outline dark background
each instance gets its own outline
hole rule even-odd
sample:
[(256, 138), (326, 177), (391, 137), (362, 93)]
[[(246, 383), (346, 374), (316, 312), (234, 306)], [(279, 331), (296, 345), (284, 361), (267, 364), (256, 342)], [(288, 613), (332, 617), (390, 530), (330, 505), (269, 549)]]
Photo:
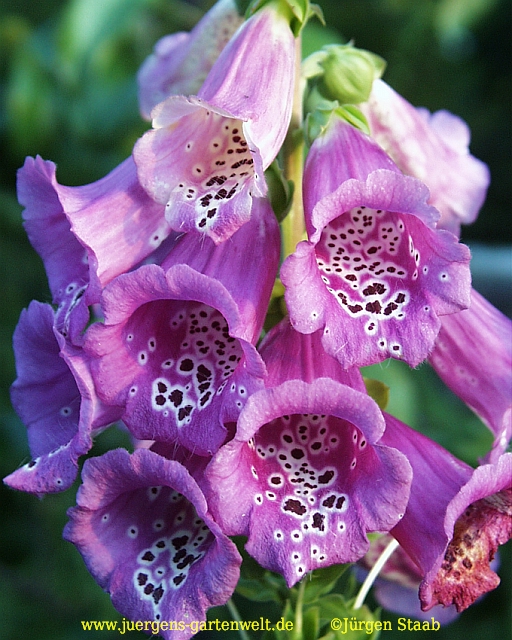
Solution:
[[(0, 474), (2, 478), (29, 459), (25, 430), (10, 406), (8, 388), (16, 376), (10, 340), (21, 310), (33, 299), (51, 302), (42, 264), (25, 237), (15, 190), (16, 172), (27, 155), (40, 155), (58, 164), (57, 178), (61, 184), (78, 185), (97, 180), (124, 159), (147, 126), (138, 115), (135, 72), (158, 38), (175, 30), (189, 30), (212, 2), (187, 3), (168, 0), (88, 0), (27, 2), (2, 0), (0, 6), (0, 277), (1, 289), (0, 337)], [(490, 166), (492, 180), (487, 199), (476, 224), (463, 229), (462, 239), (474, 250), (474, 285), (506, 313), (511, 314), (510, 204), (511, 200), (511, 4), (505, 0), (322, 0), (328, 30), (313, 24), (304, 37), (307, 51), (333, 40), (348, 41), (379, 54), (389, 62), (384, 79), (414, 104), (434, 110), (445, 108), (463, 117), (472, 129), (471, 152)], [(89, 576), (76, 550), (60, 538), (67, 507), (73, 505), (76, 486), (63, 494), (40, 499), (0, 487), (0, 639), (70, 640), (119, 637), (116, 632), (83, 632), (79, 620), (120, 620), (109, 599)], [(391, 384), (390, 411), (416, 428), (422, 430), (473, 465), (489, 446), (491, 438), (477, 418), (442, 386), (426, 365), (412, 373), (398, 362), (372, 368), (372, 375)], [(422, 631), (421, 638), (473, 639), (510, 637), (510, 543), (502, 555), (502, 587), (466, 612), (458, 621), (436, 633)], [(111, 429), (98, 438), (92, 456), (125, 442), (123, 435)], [(277, 620), (281, 616), (266, 605), (261, 609), (238, 599), (242, 615), (248, 620), (262, 614)], [(405, 635), (385, 632), (385, 640)], [(383, 611), (383, 619), (397, 619)], [(139, 633), (130, 633), (130, 637), (147, 637)]]

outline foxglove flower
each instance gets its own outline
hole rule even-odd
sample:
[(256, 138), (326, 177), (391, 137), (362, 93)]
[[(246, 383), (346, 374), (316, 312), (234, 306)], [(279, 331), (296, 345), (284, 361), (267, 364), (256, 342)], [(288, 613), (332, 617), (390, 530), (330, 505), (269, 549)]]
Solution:
[(12, 488), (39, 494), (62, 491), (68, 488), (76, 478), (78, 458), (88, 452), (92, 446), (92, 437), (120, 417), (120, 408), (104, 406), (97, 398), (88, 365), (88, 359), (80, 348), (67, 343), (59, 332), (54, 329), (54, 312), (49, 305), (34, 301), (22, 313), (13, 338), (17, 372), (17, 378), (11, 389), (12, 404), (27, 428), (30, 449), (33, 459), (3, 480)]
[[(373, 586), (373, 595), (380, 606), (392, 612), (421, 620), (431, 621), (432, 616), (442, 625), (448, 624), (456, 619), (459, 615), (454, 605), (448, 607), (438, 606), (428, 612), (422, 611), (418, 595), (418, 590), (423, 577), (418, 568), (399, 545), (383, 566)], [(384, 534), (370, 541), (370, 547), (366, 555), (355, 565), (354, 570), (357, 579), (362, 582), (366, 577), (367, 573), (375, 564), (387, 546), (393, 539), (390, 534)]]
[(396, 448), (406, 455), (413, 469), (413, 478), (409, 503), (404, 518), (390, 531), (418, 567), (423, 578), (419, 590), (423, 610), (427, 611), (437, 604), (448, 606), (454, 605), (459, 613), (467, 608), (481, 595), (497, 587), (500, 581), (490, 566), (499, 545), (504, 544), (512, 535), (512, 454), (505, 453), (493, 464), (486, 464), (473, 469), (453, 456), (439, 445), (409, 428), (393, 417), (387, 415), (383, 443)]
[(429, 203), (439, 209), (441, 216), (437, 226), (459, 235), (460, 225), (474, 222), (485, 199), (490, 177), (487, 166), (469, 153), (470, 131), (465, 122), (456, 116), (444, 110), (430, 114), (426, 109), (416, 109), (382, 80), (376, 79), (368, 101), (362, 108), (367, 118), (372, 136), (393, 159), (402, 171), (423, 181), (430, 190)]
[(166, 217), (173, 230), (180, 231), (197, 231), (209, 236), (217, 243), (224, 241), (250, 218), (252, 198), (266, 195), (266, 186), (263, 172), (275, 158), (283, 142), (290, 121), (294, 80), (294, 38), (287, 20), (274, 5), (267, 4), (243, 24), (224, 49), (209, 73), (196, 97), (171, 96), (152, 110), (153, 128), (135, 144), (134, 155), (141, 184), (155, 201), (166, 206)]
[(71, 323), (75, 339), (90, 318), (86, 306), (97, 302), (102, 288), (116, 276), (135, 267), (156, 251), (168, 237), (167, 245), (174, 240), (164, 216), (164, 208), (150, 199), (139, 184), (135, 167), (131, 156), (105, 177), (91, 184), (75, 187), (62, 186), (56, 180), (55, 163), (38, 158), (27, 158), (18, 175), (18, 199), (25, 208), (23, 214), (27, 233), (34, 247), (43, 258), (55, 304), (61, 305), (58, 315), (58, 325), (62, 324), (67, 331)]
[(89, 277), (86, 252), (72, 233), (64, 211), (61, 197), (66, 191), (57, 184), (55, 176), (55, 164), (43, 161), (40, 157), (33, 158), (27, 157), (23, 167), (18, 171), (17, 182), (18, 200), (24, 206), (23, 215), (25, 229), (32, 245), (43, 260), (54, 304), (59, 306), (54, 322), (61, 334), (78, 344), (81, 340), (81, 334), (89, 319), (89, 313), (84, 297), (89, 281)]
[(157, 42), (152, 55), (147, 58), (138, 73), (139, 99), (141, 113), (145, 119), (150, 120), (152, 108), (171, 95), (190, 95), (198, 92), (207, 75), (220, 53), (243, 20), (238, 11), (234, 0), (219, 0), (203, 17), (189, 33), (181, 32), (166, 36)]
[(114, 606), (130, 620), (179, 621), (184, 624), (159, 632), (167, 640), (185, 640), (195, 634), (195, 623), (204, 621), (208, 607), (223, 604), (229, 599), (237, 584), (241, 559), (235, 546), (222, 532), (211, 517), (203, 494), (194, 480), (182, 465), (146, 449), (140, 449), (131, 455), (126, 450), (118, 449), (86, 461), (83, 471), (83, 483), (77, 495), (77, 506), (69, 510), (69, 521), (64, 531), (64, 537), (76, 545), (93, 577), (111, 597)]
[(76, 187), (66, 187), (53, 183), (60, 202), (71, 225), (72, 232), (87, 251), (90, 281), (86, 297), (89, 304), (98, 302), (101, 289), (115, 277), (135, 267), (159, 248), (165, 240), (171, 236), (171, 231), (164, 217), (164, 208), (149, 198), (138, 182), (136, 169), (131, 156), (103, 178), (88, 185)]
[(441, 321), (441, 329), (430, 357), (429, 361), (447, 386), (463, 400), (483, 421), (495, 436), (493, 451), (489, 455), (489, 461), (493, 463), (506, 449), (512, 436), (512, 322), (477, 292), (473, 288), (470, 308), (459, 313), (443, 317)]
[(194, 234), (185, 234), (162, 265), (147, 265), (113, 280), (104, 290), (101, 301), (106, 322), (90, 326), (86, 338), (86, 349), (93, 358), (92, 370), (98, 392), (106, 403), (125, 406), (123, 419), (136, 438), (180, 443), (198, 454), (209, 455), (221, 445), (226, 436), (225, 423), (235, 420), (253, 385), (260, 384), (266, 369), (255, 347), (262, 328), (279, 261), (279, 228), (269, 204), (265, 199), (254, 199), (251, 221), (237, 232), (230, 242), (217, 246), (210, 239)]
[(468, 307), (470, 290), (469, 252), (451, 233), (435, 229), (439, 213), (427, 204), (428, 189), (416, 179), (402, 174), (387, 155), (367, 136), (344, 122), (333, 114), (325, 130), (313, 143), (306, 162), (304, 180), (304, 202), (309, 240), (298, 244), (295, 253), (288, 257), (280, 270), (292, 324), (299, 332), (308, 333), (323, 329), (323, 347), (345, 367), (368, 365), (392, 357), (404, 360), (413, 367), (425, 359), (432, 348), (440, 326), (439, 316)]
[(384, 420), (376, 404), (365, 392), (359, 371), (342, 371), (337, 362), (323, 351), (318, 333), (306, 336), (293, 331), (284, 320), (265, 340), (262, 350), (268, 369), (268, 388), (252, 394), (239, 417), (236, 436), (215, 454), (205, 473), (210, 485), (207, 496), (211, 509), (222, 528), (228, 534), (248, 536), (247, 551), (264, 567), (282, 574), (290, 587), (311, 570), (339, 563), (352, 562), (364, 555), (368, 548), (367, 531), (390, 530), (403, 514), (407, 503), (411, 474), (406, 458), (394, 449), (381, 445), (379, 441), (384, 428)]

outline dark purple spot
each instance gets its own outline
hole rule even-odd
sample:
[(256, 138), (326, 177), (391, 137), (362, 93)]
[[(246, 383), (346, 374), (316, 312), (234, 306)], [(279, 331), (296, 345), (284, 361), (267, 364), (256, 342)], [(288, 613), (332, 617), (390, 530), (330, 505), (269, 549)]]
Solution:
[(313, 514), (313, 522), (312, 527), (317, 529), (320, 531), (324, 531), (325, 529), (324, 521), (326, 516), (317, 512)]
[(172, 545), (173, 545), (175, 549), (179, 549), (183, 546), (187, 544), (188, 540), (189, 539), (187, 535), (183, 535), (183, 536), (176, 538), (172, 539)]
[(158, 603), (164, 594), (164, 589), (160, 586), (154, 590), (152, 596), (155, 603), (155, 604), (159, 604)]
[(180, 370), (183, 371), (187, 372), (193, 370), (194, 364), (192, 360), (188, 358), (184, 360), (183, 360), (181, 364), (180, 365)]
[(345, 501), (345, 497), (341, 496), (340, 498), (339, 496), (336, 502), (336, 509), (337, 509), (341, 510)]
[(182, 421), (192, 413), (193, 407), (192, 405), (187, 405), (184, 407), (179, 409), (178, 414), (178, 421)]
[(176, 408), (182, 403), (183, 399), (183, 393), (182, 391), (178, 389), (174, 389), (169, 396), (169, 398)]
[(308, 509), (299, 501), (294, 499), (288, 499), (284, 505), (283, 509), (290, 512), (294, 513), (300, 516), (304, 515)]
[(334, 476), (335, 475), (333, 470), (326, 470), (322, 475), (318, 477), (318, 482), (321, 484), (327, 484), (331, 481)]

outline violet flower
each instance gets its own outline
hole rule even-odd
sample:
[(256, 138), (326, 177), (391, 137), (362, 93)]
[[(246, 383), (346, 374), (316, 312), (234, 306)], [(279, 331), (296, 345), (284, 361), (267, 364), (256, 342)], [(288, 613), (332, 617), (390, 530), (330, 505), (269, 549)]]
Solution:
[(429, 357), (429, 361), (447, 386), (455, 393), (478, 415), (494, 434), (495, 438), (493, 449), (487, 460), (493, 463), (506, 449), (512, 436), (512, 322), (477, 292), (473, 288), (470, 308), (441, 319), (441, 329), (432, 352)]
[(150, 121), (152, 109), (160, 102), (172, 95), (190, 95), (198, 92), (207, 75), (220, 53), (243, 20), (239, 14), (234, 0), (219, 0), (203, 17), (189, 33), (179, 32), (164, 37), (156, 43), (153, 54), (148, 57), (140, 69), (138, 75), (140, 109), (144, 118)]
[(152, 111), (153, 129), (145, 134), (135, 145), (134, 156), (141, 184), (155, 201), (166, 206), (166, 219), (175, 231), (197, 231), (209, 236), (217, 243), (224, 241), (250, 218), (252, 198), (264, 196), (267, 189), (263, 172), (275, 158), (283, 142), (290, 121), (294, 80), (294, 38), (287, 19), (273, 4), (268, 4), (246, 21), (235, 34), (214, 64), (197, 96), (170, 96)]
[(304, 203), (309, 241), (299, 243), (295, 251), (283, 264), (281, 274), (292, 325), (300, 332), (308, 333), (323, 329), (323, 345), (344, 367), (369, 365), (390, 357), (402, 359), (414, 367), (426, 358), (432, 348), (440, 327), (439, 316), (455, 312), (469, 306), (470, 283), (469, 252), (451, 233), (435, 228), (439, 213), (428, 203), (428, 189), (415, 178), (403, 175), (389, 157), (368, 136), (344, 122), (334, 113), (322, 134), (314, 141), (306, 161), (304, 180)]
[(146, 449), (140, 449), (131, 455), (126, 450), (118, 449), (86, 461), (83, 471), (83, 484), (78, 491), (77, 506), (69, 510), (69, 521), (64, 531), (64, 537), (76, 545), (93, 577), (110, 595), (115, 608), (130, 620), (179, 621), (184, 624), (160, 632), (165, 640), (185, 640), (196, 633), (195, 624), (205, 620), (207, 609), (212, 606), (225, 604), (236, 587), (241, 559), (236, 547), (222, 532), (209, 513), (204, 496), (195, 481), (183, 466)]
[(54, 163), (44, 161), (39, 156), (35, 158), (27, 157), (17, 176), (17, 189), (19, 202), (24, 208), (23, 213), (24, 227), (32, 245), (43, 260), (54, 304), (58, 305), (55, 321), (55, 325), (62, 335), (77, 344), (81, 342), (81, 334), (89, 319), (89, 314), (84, 295), (88, 289), (89, 275), (86, 252), (72, 233), (63, 208), (61, 188), (63, 193), (67, 191), (56, 183)]
[(484, 201), (490, 179), (488, 167), (469, 153), (470, 131), (465, 122), (456, 116), (444, 110), (430, 114), (426, 109), (416, 109), (382, 80), (378, 79), (374, 81), (368, 102), (361, 106), (370, 126), (371, 135), (392, 158), (404, 173), (418, 178), (426, 184), (430, 191), (429, 202), (442, 213), (437, 226), (459, 235), (460, 225), (474, 222)]
[(228, 243), (216, 246), (211, 239), (193, 234), (184, 235), (161, 265), (146, 265), (113, 280), (102, 292), (102, 306), (106, 322), (91, 325), (86, 335), (86, 349), (93, 359), (92, 370), (98, 392), (105, 403), (124, 406), (123, 420), (136, 438), (179, 443), (202, 455), (210, 455), (222, 444), (226, 436), (225, 423), (236, 419), (253, 385), (261, 385), (265, 367), (255, 347), (262, 328), (279, 261), (279, 233), (277, 221), (266, 199), (254, 199), (251, 221), (239, 230)]
[(27, 233), (34, 247), (43, 259), (55, 303), (64, 305), (59, 314), (67, 318), (70, 308), (75, 316), (80, 313), (81, 322), (73, 321), (77, 326), (73, 333), (78, 334), (85, 326), (89, 318), (86, 305), (96, 303), (102, 288), (116, 276), (135, 267), (154, 253), (172, 233), (164, 217), (164, 208), (152, 201), (139, 184), (135, 167), (131, 156), (106, 176), (91, 184), (75, 187), (62, 186), (55, 179), (55, 163), (38, 158), (27, 158), (23, 167), (18, 173), (18, 199), (25, 208), (23, 214)]
[(26, 426), (32, 460), (5, 478), (4, 482), (15, 489), (38, 494), (57, 492), (67, 489), (76, 478), (79, 458), (91, 449), (93, 436), (120, 417), (120, 409), (116, 407), (105, 407), (97, 398), (89, 369), (88, 359), (82, 349), (66, 342), (62, 336), (54, 327), (54, 312), (49, 305), (33, 301), (27, 309), (23, 311), (13, 337), (13, 342), (16, 361), (17, 377), (11, 388), (12, 405)]
[(210, 486), (206, 493), (211, 509), (223, 530), (229, 534), (248, 536), (246, 549), (263, 567), (281, 573), (290, 587), (311, 570), (334, 564), (357, 561), (368, 549), (367, 531), (389, 531), (402, 517), (407, 503), (411, 474), (407, 459), (394, 449), (382, 445), (379, 441), (384, 429), (383, 417), (375, 402), (365, 393), (362, 379), (357, 371), (344, 372), (337, 362), (322, 350), (319, 334), (301, 335), (289, 327), (286, 319), (265, 338), (262, 350), (269, 372), (268, 387), (251, 395), (239, 417), (235, 438), (222, 447), (214, 456), (205, 473)]
[(499, 545), (504, 544), (512, 535), (512, 453), (502, 454), (494, 464), (486, 464), (473, 469), (453, 456), (439, 445), (411, 429), (391, 416), (386, 415), (386, 428), (381, 443), (397, 448), (406, 455), (413, 469), (413, 478), (410, 497), (405, 516), (390, 532), (421, 571), (422, 579), (419, 592), (423, 611), (427, 611), (437, 604), (448, 606), (454, 605), (459, 613), (467, 608), (481, 595), (497, 587), (499, 579), (490, 566)]

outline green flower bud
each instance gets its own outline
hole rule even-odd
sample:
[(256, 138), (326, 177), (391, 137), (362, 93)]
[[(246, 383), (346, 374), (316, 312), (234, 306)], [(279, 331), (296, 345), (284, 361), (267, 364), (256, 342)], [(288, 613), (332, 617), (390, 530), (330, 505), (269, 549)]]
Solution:
[(382, 75), (385, 67), (385, 61), (377, 55), (365, 50), (358, 49), (350, 45), (327, 45), (322, 51), (315, 55), (314, 64), (308, 65), (311, 72), (316, 71), (314, 75), (318, 91), (328, 100), (336, 100), (341, 104), (358, 104), (364, 102), (368, 99), (374, 80)]

